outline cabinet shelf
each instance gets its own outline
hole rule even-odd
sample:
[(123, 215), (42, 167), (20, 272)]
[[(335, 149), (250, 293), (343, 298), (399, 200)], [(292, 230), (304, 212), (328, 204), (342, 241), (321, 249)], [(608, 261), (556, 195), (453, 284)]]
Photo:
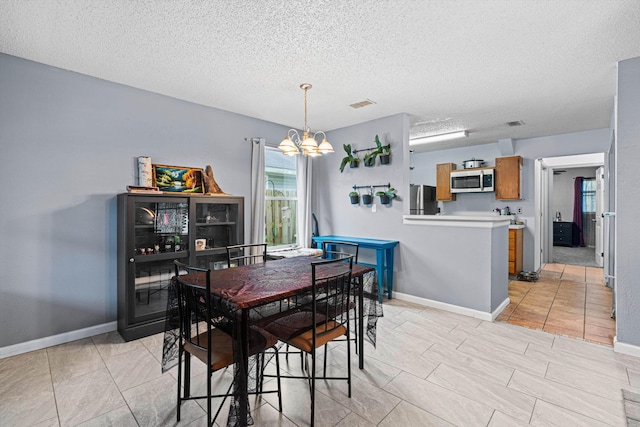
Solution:
[(226, 255), (226, 247), (220, 247), (216, 248), (208, 248), (201, 250), (195, 251), (194, 254), (197, 257), (205, 255), (222, 254)]
[(169, 252), (156, 254), (140, 255), (136, 255), (134, 258), (135, 262), (150, 262), (168, 260), (180, 259), (185, 258), (189, 256), (189, 251), (178, 251), (176, 252)]
[(213, 226), (232, 225), (236, 225), (236, 222), (228, 221), (230, 222), (217, 222), (213, 223), (207, 222), (200, 222), (196, 223), (196, 226), (200, 227), (205, 226)]

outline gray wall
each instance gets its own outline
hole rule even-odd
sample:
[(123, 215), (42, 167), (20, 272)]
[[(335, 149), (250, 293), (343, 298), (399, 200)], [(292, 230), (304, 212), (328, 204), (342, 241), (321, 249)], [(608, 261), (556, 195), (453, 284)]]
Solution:
[(597, 130), (518, 140), (513, 143), (514, 150), (513, 154), (501, 152), (498, 142), (476, 146), (412, 154), (411, 163), (414, 168), (409, 179), (414, 183), (435, 185), (435, 174), (436, 164), (452, 162), (457, 164), (459, 169), (462, 168), (462, 161), (473, 158), (485, 160), (488, 166), (494, 166), (496, 157), (511, 155), (519, 155), (523, 157), (523, 167), (521, 187), (522, 201), (496, 201), (494, 193), (477, 193), (459, 194), (456, 202), (440, 202), (443, 212), (462, 211), (488, 211), (498, 207), (509, 206), (514, 212), (517, 207), (522, 207), (523, 215), (518, 215), (518, 219), (526, 221), (523, 242), (523, 270), (533, 270), (534, 262), (534, 217), (535, 211), (534, 194), (534, 161), (538, 158), (608, 152), (611, 141), (609, 128)]
[(587, 168), (561, 168), (566, 171), (553, 177), (553, 190), (551, 210), (555, 218), (555, 212), (560, 210), (562, 221), (573, 221), (574, 199), (574, 183), (576, 177), (595, 178), (595, 172), (597, 168), (593, 167)]
[(617, 340), (623, 343), (640, 346), (640, 256), (638, 252), (638, 243), (640, 239), (640, 229), (638, 225), (638, 212), (640, 212), (640, 201), (637, 178), (638, 174), (638, 162), (640, 158), (640, 57), (618, 62), (618, 70), (616, 144), (616, 222), (616, 267), (615, 272), (617, 287)]
[[(314, 211), (318, 217), (320, 234), (333, 234), (394, 240), (401, 241), (395, 251), (394, 291), (487, 312), (495, 308), (496, 301), (502, 302), (506, 297), (507, 264), (502, 262), (503, 292), (492, 293), (489, 289), (481, 289), (477, 283), (492, 284), (490, 253), (500, 248), (491, 248), (491, 242), (498, 241), (507, 244), (506, 228), (498, 230), (451, 227), (403, 225), (402, 216), (408, 209), (409, 174), (408, 147), (409, 120), (407, 115), (401, 114), (329, 132), (328, 137), (336, 149), (336, 155), (314, 159), (313, 173), (314, 179)], [(390, 165), (370, 168), (345, 169), (343, 173), (339, 172), (340, 159), (345, 155), (341, 145), (348, 143), (358, 149), (374, 146), (374, 138), (377, 133), (382, 142), (392, 144), (392, 160)], [(394, 200), (389, 207), (382, 207), (376, 197), (377, 209), (375, 213), (363, 205), (350, 205), (348, 195), (353, 185), (385, 184), (389, 182), (398, 190), (399, 199)], [(374, 256), (363, 249), (358, 257), (364, 261), (374, 261)], [(496, 233), (503, 233), (503, 237), (496, 237)], [(478, 258), (477, 253), (487, 255)], [(506, 246), (501, 249), (506, 255)]]
[[(115, 195), (125, 191), (126, 185), (136, 184), (135, 156), (150, 155), (154, 163), (202, 167), (211, 164), (217, 181), (225, 192), (250, 198), (250, 144), (244, 137), (265, 137), (268, 143), (278, 143), (288, 130), (284, 127), (248, 117), (190, 103), (5, 55), (0, 53), (0, 204), (2, 211), (0, 222), (0, 347), (110, 322), (116, 320), (116, 214)], [(249, 208), (245, 212), (247, 228), (249, 223)]]

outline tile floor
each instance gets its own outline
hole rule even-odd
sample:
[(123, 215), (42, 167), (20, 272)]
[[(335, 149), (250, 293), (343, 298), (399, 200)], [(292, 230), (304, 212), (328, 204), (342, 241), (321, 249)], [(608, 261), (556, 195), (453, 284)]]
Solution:
[[(379, 323), (377, 348), (366, 345), (365, 370), (357, 370), (357, 360), (353, 360), (353, 396), (347, 399), (345, 382), (318, 384), (316, 426), (406, 426), (626, 426), (622, 389), (640, 393), (640, 358), (613, 353), (612, 347), (516, 326), (503, 322), (489, 322), (395, 300), (384, 303), (385, 316)], [(115, 332), (0, 360), (0, 426), (175, 426), (176, 370), (160, 374), (162, 334), (126, 343)], [(278, 413), (275, 394), (251, 399), (255, 426), (308, 426), (309, 391), (303, 380), (283, 380), (283, 414)], [(190, 402), (183, 406), (183, 420), (179, 425), (202, 426), (206, 424), (204, 411), (198, 403)], [(345, 343), (335, 343), (329, 352), (330, 370), (337, 374), (345, 369)], [(193, 369), (194, 385), (204, 387), (204, 371)], [(299, 359), (295, 356), (282, 368), (294, 372), (299, 369)], [(228, 384), (230, 373), (223, 372), (215, 377), (215, 384)], [(221, 421), (227, 420), (225, 409)]]
[(517, 325), (582, 339), (593, 342), (612, 345), (615, 334), (615, 320), (610, 317), (612, 306), (612, 290), (604, 285), (603, 269), (599, 268), (560, 264), (548, 264), (542, 269), (538, 282), (509, 281), (509, 290), (510, 304), (496, 319)]

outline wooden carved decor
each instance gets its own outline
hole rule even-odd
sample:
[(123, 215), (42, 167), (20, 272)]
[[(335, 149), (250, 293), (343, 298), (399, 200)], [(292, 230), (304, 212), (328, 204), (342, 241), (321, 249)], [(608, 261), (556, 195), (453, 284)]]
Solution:
[(204, 177), (204, 182), (205, 190), (206, 194), (227, 194), (220, 188), (215, 179), (211, 165), (207, 165), (205, 171)]

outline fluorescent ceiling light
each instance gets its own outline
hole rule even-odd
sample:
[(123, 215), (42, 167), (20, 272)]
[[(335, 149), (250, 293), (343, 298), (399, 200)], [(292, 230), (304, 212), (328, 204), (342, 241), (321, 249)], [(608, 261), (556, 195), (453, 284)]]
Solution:
[(410, 145), (414, 145), (425, 144), (436, 142), (451, 140), (461, 138), (468, 137), (468, 133), (465, 129), (464, 131), (459, 131), (450, 133), (434, 135), (430, 136), (416, 138), (410, 140)]

